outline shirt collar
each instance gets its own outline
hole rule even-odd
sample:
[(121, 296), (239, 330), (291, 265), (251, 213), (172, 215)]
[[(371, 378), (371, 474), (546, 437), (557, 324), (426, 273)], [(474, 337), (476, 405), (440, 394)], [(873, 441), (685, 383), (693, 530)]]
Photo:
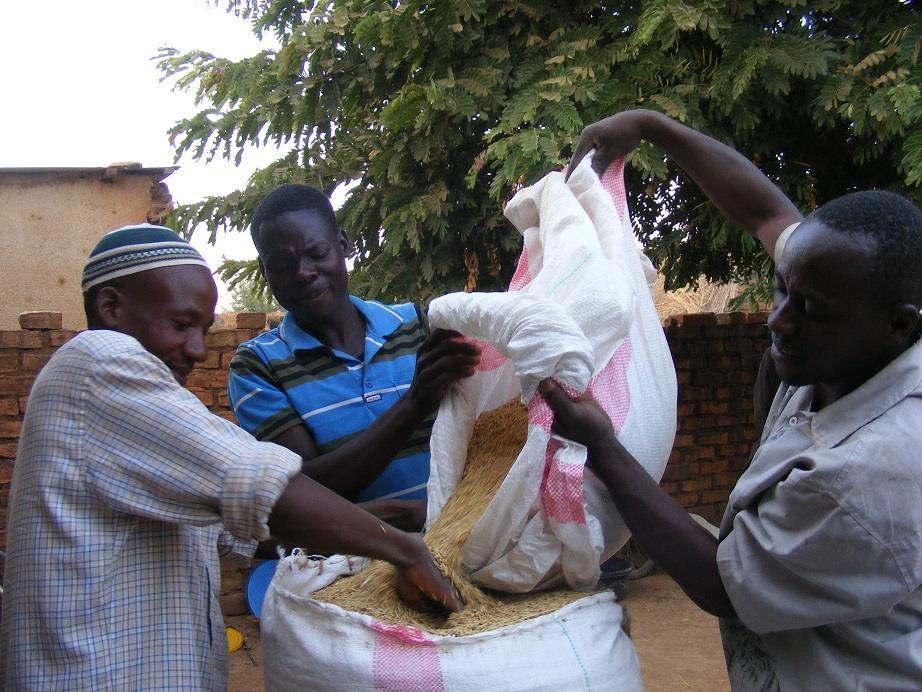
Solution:
[[(403, 318), (394, 310), (382, 304), (372, 301), (366, 301), (354, 296), (349, 296), (350, 301), (362, 315), (365, 321), (366, 330), (366, 338), (370, 338), (380, 341), (398, 329), (404, 322)], [(326, 347), (318, 339), (298, 325), (293, 314), (289, 311), (283, 319), (279, 329), (279, 334), (282, 340), (288, 345), (292, 352), (299, 350), (307, 350)]]
[[(813, 415), (811, 422), (811, 432), (818, 446), (833, 447), (863, 426), (881, 415), (905, 398), (912, 396), (922, 396), (922, 340), (901, 354), (880, 371), (856, 389)], [(802, 387), (797, 390), (785, 408), (784, 415), (809, 407), (812, 397), (812, 387)]]

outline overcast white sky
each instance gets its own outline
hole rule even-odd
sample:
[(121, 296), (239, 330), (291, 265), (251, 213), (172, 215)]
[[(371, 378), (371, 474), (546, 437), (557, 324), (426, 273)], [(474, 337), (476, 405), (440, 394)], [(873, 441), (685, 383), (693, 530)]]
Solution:
[[(133, 0), (6, 0), (0, 3), (0, 97), (1, 167), (33, 166), (44, 167), (67, 166), (100, 167), (116, 161), (136, 161), (150, 167), (174, 165), (173, 154), (166, 132), (178, 119), (196, 112), (191, 94), (172, 92), (170, 83), (163, 83), (152, 59), (160, 46), (169, 45), (181, 50), (202, 49), (223, 57), (239, 58), (256, 52), (261, 46), (246, 22), (207, 0), (159, 0), (150, 3)], [(181, 168), (166, 180), (176, 203), (192, 202), (212, 194), (222, 194), (242, 187), (253, 170), (276, 157), (273, 152), (261, 149), (244, 158), (240, 169), (221, 159), (205, 165), (186, 157), (179, 161)], [(256, 256), (247, 233), (233, 233), (219, 239), (218, 248), (208, 247), (204, 230), (194, 233), (193, 241), (215, 269), (222, 257), (245, 258)], [(226, 292), (222, 291), (221, 307), (229, 306)]]

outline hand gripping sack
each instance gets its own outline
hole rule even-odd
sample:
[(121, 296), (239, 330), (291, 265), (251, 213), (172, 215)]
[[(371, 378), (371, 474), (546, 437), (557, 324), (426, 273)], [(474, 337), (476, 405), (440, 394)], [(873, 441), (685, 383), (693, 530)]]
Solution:
[(459, 481), (467, 453), (467, 443), (477, 417), (519, 395), (528, 406), (529, 427), (527, 440), (507, 477), (463, 547), (462, 562), (476, 584), (503, 591), (527, 592), (564, 582), (577, 591), (591, 589), (598, 581), (600, 563), (623, 546), (629, 535), (605, 488), (592, 473), (584, 473), (586, 448), (551, 434), (552, 413), (536, 390), (539, 381), (549, 376), (576, 392), (589, 391), (609, 415), (619, 440), (656, 481), (661, 478), (673, 443), (676, 421), (676, 378), (671, 356), (649, 289), (656, 272), (636, 244), (628, 217), (623, 182), (623, 160), (614, 163), (599, 180), (586, 156), (566, 182), (563, 173), (554, 172), (513, 196), (504, 213), (524, 237), (524, 248), (508, 293), (455, 293), (434, 300), (429, 307), (430, 326), (454, 329), (482, 343), (483, 355), (478, 372), (452, 389), (441, 403), (431, 439), (432, 464), (428, 492), (428, 523), (437, 517)]
[(323, 560), (296, 554), (281, 560), (264, 600), (261, 632), (266, 690), (291, 692), (381, 690), (392, 692), (482, 692), (487, 689), (508, 692), (556, 692), (576, 690), (640, 692), (643, 688), (633, 644), (621, 628), (622, 610), (611, 591), (583, 597), (554, 612), (513, 625), (466, 636), (441, 636), (408, 626), (382, 623), (366, 615), (313, 599), (310, 595), (342, 576), (352, 575), (364, 567), (366, 560), (336, 556)]

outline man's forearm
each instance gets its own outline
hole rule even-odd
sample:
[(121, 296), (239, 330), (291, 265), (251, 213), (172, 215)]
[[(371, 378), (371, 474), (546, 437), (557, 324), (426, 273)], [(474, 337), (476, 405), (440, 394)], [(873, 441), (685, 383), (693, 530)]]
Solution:
[(638, 462), (613, 439), (611, 444), (603, 443), (589, 450), (590, 468), (603, 481), (635, 540), (647, 555), (662, 569), (670, 575), (699, 607), (714, 615), (725, 617), (735, 614), (719, 575), (716, 560), (717, 540), (694, 522), (685, 510), (663, 491)]
[(313, 552), (324, 554), (341, 553), (359, 555), (386, 560), (399, 566), (407, 564), (418, 557), (418, 549), (404, 533), (392, 527), (314, 481), (298, 474), (291, 481), (274, 507), (269, 519), (269, 525), (272, 535), (290, 544), (304, 547)]
[(335, 450), (309, 458), (303, 458), (302, 472), (322, 484), (347, 498), (355, 500), (384, 470), (410, 438), (425, 418), (425, 414), (417, 409), (405, 396), (366, 429)]

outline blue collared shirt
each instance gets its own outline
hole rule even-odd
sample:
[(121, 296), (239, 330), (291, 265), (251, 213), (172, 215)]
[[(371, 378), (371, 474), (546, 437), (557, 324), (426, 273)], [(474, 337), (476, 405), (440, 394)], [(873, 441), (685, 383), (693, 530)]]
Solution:
[[(230, 366), (229, 397), (239, 424), (261, 440), (271, 440), (296, 425), (303, 424), (310, 433), (321, 455), (335, 449), (363, 431), (397, 402), (410, 387), (415, 370), (416, 353), (426, 335), (427, 327), (413, 304), (387, 305), (350, 296), (351, 301), (365, 320), (365, 348), (361, 358), (327, 347), (299, 326), (290, 312), (279, 327), (242, 344)], [(362, 501), (388, 498), (425, 499), (429, 470), (429, 438), (434, 416), (430, 416), (417, 428), (395, 458), (358, 499)]]

